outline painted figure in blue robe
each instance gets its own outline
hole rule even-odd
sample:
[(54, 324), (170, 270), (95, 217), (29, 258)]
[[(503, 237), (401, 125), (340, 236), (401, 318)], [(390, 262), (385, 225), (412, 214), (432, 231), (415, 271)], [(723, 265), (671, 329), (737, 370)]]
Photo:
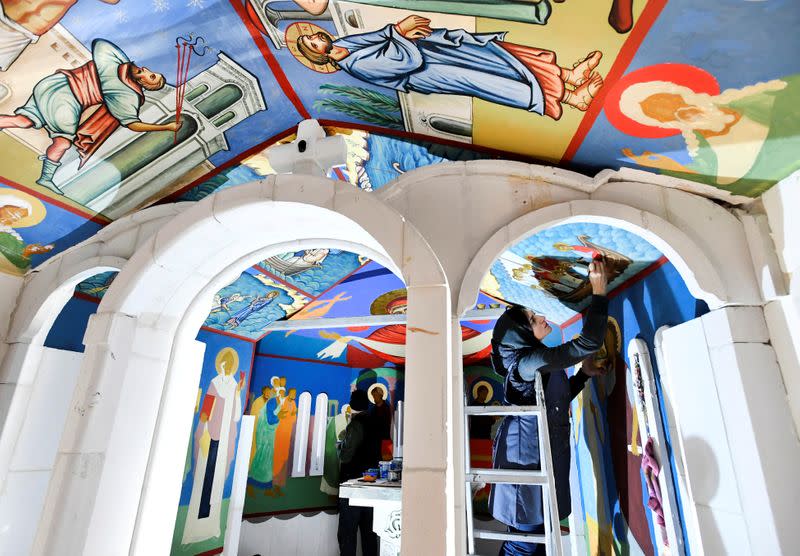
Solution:
[[(492, 337), (492, 362), (495, 372), (504, 377), (504, 404), (509, 405), (536, 405), (535, 380), (537, 373), (541, 374), (547, 414), (552, 465), (559, 521), (571, 514), (571, 497), (569, 481), (570, 459), (570, 427), (569, 410), (570, 402), (581, 390), (590, 377), (605, 372), (593, 366), (585, 366), (569, 379), (564, 369), (576, 365), (599, 350), (606, 336), (608, 302), (605, 296), (607, 280), (604, 262), (593, 261), (588, 269), (593, 292), (592, 300), (584, 319), (582, 332), (577, 338), (555, 347), (547, 347), (543, 341), (552, 331), (545, 317), (519, 306), (513, 306), (498, 319)], [(493, 484), (489, 500), (489, 510), (494, 518), (507, 526), (510, 532), (541, 534), (544, 530), (546, 502), (540, 485)], [(533, 415), (513, 415), (504, 418), (496, 435), (493, 448), (493, 469), (539, 470), (541, 466), (537, 417)], [(543, 545), (517, 541), (505, 541), (500, 551), (500, 556), (542, 556), (546, 553)]]
[(238, 311), (229, 319), (224, 324), (233, 328), (240, 325), (249, 317), (254, 313), (263, 309), (274, 301), (279, 296), (279, 291), (274, 290), (261, 297), (257, 297), (246, 307)]
[(404, 92), (465, 95), (547, 116), (557, 120), (561, 117), (563, 103), (585, 112), (604, 82), (595, 70), (603, 55), (598, 51), (592, 52), (570, 69), (557, 66), (555, 52), (504, 42), (505, 32), (489, 33), (470, 33), (463, 30), (431, 29), (430, 20), (413, 14), (394, 25), (388, 25), (377, 31), (347, 36), (336, 40), (323, 31), (298, 37), (296, 46), (299, 53), (317, 67), (340, 69), (365, 82)]

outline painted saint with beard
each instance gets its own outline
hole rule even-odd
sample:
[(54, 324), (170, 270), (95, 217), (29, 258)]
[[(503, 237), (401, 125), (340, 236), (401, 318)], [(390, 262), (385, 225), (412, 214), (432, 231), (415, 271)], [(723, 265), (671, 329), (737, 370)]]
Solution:
[(591, 52), (571, 69), (559, 66), (553, 51), (509, 43), (504, 40), (506, 33), (471, 33), (461, 29), (454, 30), (431, 28), (429, 19), (414, 15), (376, 31), (334, 39), (320, 28), (316, 33), (299, 35), (292, 51), (304, 63), (328, 72), (340, 69), (362, 81), (403, 92), (463, 95), (548, 116), (558, 121), (562, 114), (562, 103), (585, 112), (604, 82), (596, 69), (603, 55), (598, 51)]

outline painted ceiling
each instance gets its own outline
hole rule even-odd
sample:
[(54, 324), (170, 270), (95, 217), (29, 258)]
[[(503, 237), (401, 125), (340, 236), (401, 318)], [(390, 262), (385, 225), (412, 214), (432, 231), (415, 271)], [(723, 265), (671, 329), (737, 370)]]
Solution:
[[(407, 302), (404, 282), (389, 270), (364, 256), (341, 250), (320, 248), (284, 253), (271, 257), (247, 269), (233, 282), (216, 293), (203, 327), (257, 342), (270, 334), (269, 325), (279, 320), (330, 319), (376, 315), (405, 315)], [(481, 318), (481, 311), (503, 307), (510, 303), (522, 304), (544, 314), (555, 324), (562, 326), (587, 306), (592, 292), (588, 282), (588, 263), (599, 253), (606, 257), (611, 292), (667, 261), (655, 247), (639, 237), (622, 229), (602, 224), (576, 223), (557, 226), (538, 232), (517, 242), (496, 259), (488, 270), (473, 308), (477, 313), (468, 324), (481, 332), (491, 325), (491, 318)], [(75, 296), (99, 302), (116, 276), (116, 272), (105, 272), (91, 277), (77, 285)], [(306, 331), (274, 332), (291, 351), (290, 335), (311, 336), (324, 343), (340, 333), (326, 333), (320, 340), (318, 330)], [(367, 337), (378, 329), (366, 322), (364, 326), (349, 326), (344, 334)], [(348, 356), (339, 352), (330, 358)]]
[(0, 0), (0, 271), (18, 275), (93, 234), (105, 224), (151, 203), (189, 200), (272, 173), (263, 151), (276, 142), (290, 140), (299, 120), (317, 117), (329, 132), (347, 136), (349, 161), (330, 175), (367, 190), (376, 190), (408, 170), (446, 160), (505, 158), (552, 163), (588, 173), (627, 166), (694, 180), (740, 195), (756, 196), (800, 166), (800, 57), (800, 9), (795, 1), (687, 0), (519, 1), (383, 0)]

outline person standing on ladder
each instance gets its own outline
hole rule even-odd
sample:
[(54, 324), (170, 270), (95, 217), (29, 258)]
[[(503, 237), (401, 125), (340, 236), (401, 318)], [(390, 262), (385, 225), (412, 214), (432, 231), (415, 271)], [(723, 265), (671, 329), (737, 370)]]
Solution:
[[(541, 372), (548, 421), (553, 471), (560, 521), (571, 514), (569, 475), (570, 465), (570, 435), (569, 404), (591, 376), (603, 374), (602, 370), (587, 366), (568, 379), (564, 369), (576, 365), (600, 349), (606, 334), (608, 307), (606, 295), (607, 277), (603, 259), (596, 259), (589, 266), (589, 278), (593, 293), (579, 337), (555, 347), (547, 347), (542, 341), (552, 330), (545, 317), (521, 306), (513, 306), (499, 318), (493, 331), (492, 346), (492, 363), (496, 372), (504, 377), (504, 404), (509, 405), (536, 405), (535, 376)], [(543, 534), (545, 516), (541, 486), (499, 483), (492, 486), (488, 507), (493, 517), (507, 526), (509, 532)], [(540, 470), (540, 453), (537, 420), (535, 415), (514, 415), (505, 417), (495, 439), (493, 451), (493, 468)], [(537, 556), (546, 554), (544, 545), (515, 541), (504, 541), (499, 556)]]

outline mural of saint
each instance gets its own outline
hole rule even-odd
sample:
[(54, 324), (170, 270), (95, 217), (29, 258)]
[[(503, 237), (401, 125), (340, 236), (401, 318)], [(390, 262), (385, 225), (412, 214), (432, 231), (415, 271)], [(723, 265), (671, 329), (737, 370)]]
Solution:
[(562, 103), (585, 112), (604, 82), (595, 70), (603, 57), (600, 51), (592, 52), (570, 69), (559, 66), (552, 51), (504, 42), (505, 33), (470, 33), (461, 29), (431, 29), (429, 19), (413, 15), (373, 32), (351, 35), (334, 40), (328, 33), (318, 27), (317, 33), (297, 35), (294, 53), (316, 67), (340, 69), (362, 81), (403, 92), (463, 95), (548, 116), (556, 120), (562, 116)]
[(279, 421), (278, 414), (279, 406), (275, 391), (266, 385), (262, 390), (262, 396), (265, 400), (257, 414), (256, 427), (256, 435), (249, 475), (249, 481), (257, 486), (264, 488), (266, 495), (272, 495), (274, 453), (275, 435)]
[(281, 402), (277, 415), (279, 421), (275, 433), (273, 461), (273, 475), (272, 480), (274, 495), (282, 495), (281, 488), (285, 486), (290, 465), (290, 449), (297, 419), (296, 388), (291, 388)]
[(214, 294), (213, 304), (210, 313), (214, 313), (223, 311), (230, 313), (229, 304), (244, 301), (245, 297), (240, 293), (233, 293), (233, 294), (222, 296), (219, 294)]
[[(6, 71), (28, 45), (34, 42), (61, 21), (71, 7), (75, 5), (78, 0), (0, 0), (0, 66), (0, 71)], [(98, 0), (106, 4), (117, 4), (120, 0)]]
[(512, 270), (514, 280), (528, 284), (532, 276), (535, 280), (531, 286), (544, 291), (563, 302), (579, 302), (590, 295), (591, 289), (588, 279), (588, 265), (593, 258), (601, 256), (605, 258), (610, 282), (619, 277), (633, 261), (625, 255), (611, 249), (592, 243), (588, 235), (579, 235), (577, 244), (570, 244), (562, 242), (554, 244), (554, 248), (565, 253), (573, 252), (580, 256), (559, 256), (547, 255), (526, 257), (527, 263)]
[(181, 125), (174, 122), (163, 124), (147, 123), (139, 121), (139, 111), (144, 101), (144, 90), (155, 91), (165, 87), (165, 76), (134, 64), (120, 48), (107, 40), (97, 39), (92, 42), (92, 60), (74, 69), (61, 69), (39, 81), (25, 104), (14, 111), (14, 115), (0, 115), (0, 129), (17, 128), (45, 128), (52, 141), (44, 155), (41, 175), (36, 183), (58, 193), (64, 194), (53, 182), (53, 178), (63, 156), (73, 144), (78, 152), (82, 166), (121, 124), (134, 132), (165, 131), (177, 131)]
[[(757, 196), (774, 183), (800, 168), (800, 117), (795, 107), (800, 94), (800, 74), (720, 92), (703, 91), (682, 74), (692, 75), (703, 70), (677, 64), (670, 64), (673, 68), (670, 80), (655, 80), (637, 81), (635, 75), (628, 76), (633, 82), (619, 96), (619, 110), (624, 117), (655, 132), (679, 132), (684, 140), (691, 163), (685, 164), (667, 155), (645, 151), (638, 156), (630, 149), (623, 149), (622, 153), (641, 166), (656, 168), (668, 174), (680, 176), (730, 190), (738, 194)], [(620, 127), (625, 131), (631, 129), (623, 123)]]
[(53, 249), (54, 245), (26, 244), (15, 228), (33, 226), (45, 218), (46, 210), (42, 202), (32, 196), (18, 191), (3, 188), (0, 192), (0, 271), (11, 274), (22, 275), (31, 267), (31, 255), (46, 253)]
[(240, 325), (250, 316), (254, 313), (259, 311), (269, 305), (278, 297), (280, 292), (276, 290), (272, 290), (263, 296), (257, 297), (247, 306), (234, 314), (224, 324), (230, 327), (234, 328)]
[(221, 512), (225, 483), (234, 458), (238, 423), (242, 413), (241, 391), (245, 374), (240, 374), (238, 382), (235, 377), (239, 364), (238, 354), (233, 348), (227, 347), (220, 350), (215, 359), (216, 377), (211, 381), (200, 408), (200, 414), (194, 437), (195, 464), (193, 485), (181, 544), (187, 544), (221, 536), (222, 516)]

